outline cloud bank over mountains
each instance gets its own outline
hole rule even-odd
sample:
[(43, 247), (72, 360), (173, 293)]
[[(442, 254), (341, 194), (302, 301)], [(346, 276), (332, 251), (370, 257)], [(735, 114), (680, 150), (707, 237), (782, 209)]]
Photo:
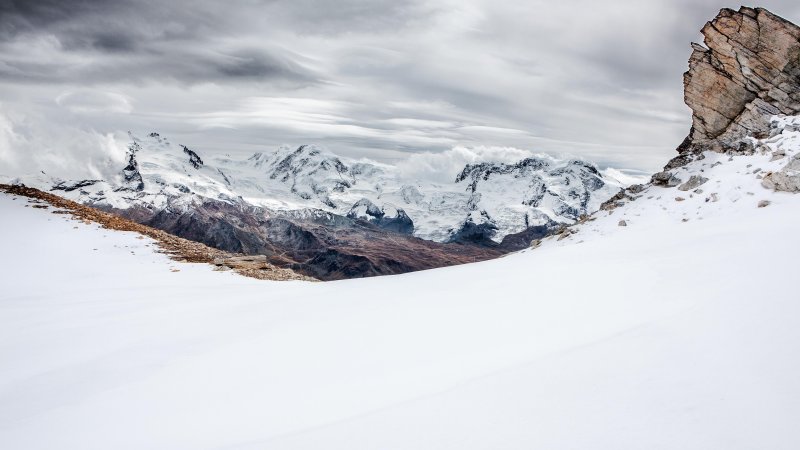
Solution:
[[(689, 111), (682, 103), (680, 75), (686, 68), (690, 41), (699, 39), (699, 27), (723, 5), (715, 1), (672, 0), (664, 2), (615, 0), (599, 4), (587, 0), (492, 2), (487, 0), (383, 1), (250, 1), (244, 2), (123, 0), (115, 1), (0, 0), (0, 158), (3, 166), (21, 170), (105, 151), (115, 161), (129, 129), (141, 133), (155, 130), (210, 154), (246, 154), (288, 144), (317, 143), (343, 155), (398, 163), (415, 154), (424, 154), (404, 163), (428, 177), (438, 167), (445, 171), (452, 159), (468, 160), (488, 151), (501, 156), (533, 152), (569, 153), (613, 166), (654, 170), (684, 137), (689, 127)], [(763, 5), (795, 22), (800, 20), (800, 6), (790, 0), (772, 0)]]

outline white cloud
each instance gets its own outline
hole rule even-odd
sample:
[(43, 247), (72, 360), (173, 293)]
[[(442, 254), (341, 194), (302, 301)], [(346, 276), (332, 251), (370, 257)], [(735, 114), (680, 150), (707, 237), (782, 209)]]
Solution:
[(35, 174), (43, 172), (47, 175), (67, 179), (89, 179), (110, 178), (116, 176), (124, 165), (126, 149), (125, 137), (109, 133), (102, 134), (92, 130), (84, 130), (62, 125), (42, 122), (41, 118), (9, 114), (0, 104), (0, 175), (12, 178), (27, 174)]
[(609, 167), (601, 171), (604, 177), (614, 179), (624, 186), (629, 186), (635, 184), (640, 184), (647, 183), (650, 179), (650, 174), (645, 172), (629, 170), (621, 170)]
[[(4, 115), (0, 113), (0, 171), (7, 172), (6, 175), (11, 175), (12, 171), (19, 170), (19, 165), (18, 161), (21, 156), (19, 152), (20, 148), (26, 144), (16, 132), (15, 134), (11, 121)], [(2, 111), (2, 107), (0, 104), (0, 111)]]
[(82, 89), (67, 91), (59, 95), (55, 100), (56, 104), (69, 110), (76, 113), (111, 113), (128, 114), (132, 112), (133, 108), (131, 99), (125, 95), (119, 93), (89, 89)]

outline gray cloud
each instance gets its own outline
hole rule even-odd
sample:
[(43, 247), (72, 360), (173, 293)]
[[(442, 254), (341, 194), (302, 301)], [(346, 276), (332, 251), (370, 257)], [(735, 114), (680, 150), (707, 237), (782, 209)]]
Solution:
[[(516, 147), (527, 151), (577, 154), (607, 164), (651, 170), (660, 167), (688, 131), (690, 116), (682, 101), (682, 77), (690, 51), (688, 43), (700, 39), (699, 29), (726, 4), (710, 0), (610, 0), (600, 3), (588, 0), (546, 1), (435, 0), (423, 1), (357, 0), (252, 0), (239, 2), (128, 0), (0, 0), (0, 112), (14, 111), (8, 126), (25, 127), (24, 137), (35, 135), (35, 128), (57, 124), (63, 136), (72, 128), (77, 135), (123, 136), (128, 129), (144, 133), (155, 130), (185, 142), (194, 142), (206, 152), (245, 153), (288, 144), (315, 142), (343, 154), (397, 162), (412, 153), (441, 152), (457, 146)], [(800, 22), (800, 6), (793, 0), (766, 0), (764, 6), (791, 20)], [(6, 139), (6, 147), (20, 140)]]
[(288, 23), (303, 33), (324, 35), (329, 34), (337, 35), (355, 32), (394, 33), (405, 31), (411, 23), (435, 12), (435, 8), (430, 2), (405, 0), (341, 0), (334, 2), (321, 2), (317, 0), (295, 0), (290, 2), (274, 1), (264, 3), (264, 13), (276, 19), (272, 23)]
[(222, 82), (242, 80), (271, 83), (293, 89), (317, 82), (315, 74), (282, 55), (275, 55), (260, 51), (240, 50), (223, 52), (213, 51), (198, 52), (165, 50), (119, 55), (112, 58), (100, 58), (87, 65), (84, 57), (74, 59), (54, 57), (50, 59), (30, 58), (13, 58), (0, 65), (0, 79), (23, 84), (38, 83), (118, 83), (123, 82), (138, 83), (142, 82), (157, 83), (185, 83)]
[(261, 82), (278, 82), (285, 87), (294, 83), (303, 86), (316, 81), (317, 76), (293, 60), (290, 52), (271, 47), (269, 40), (258, 45), (236, 43), (236, 19), (227, 16), (220, 2), (158, 2), (149, 0), (108, 2), (95, 0), (69, 1), (35, 0), (2, 0), (0, 25), (4, 63), (0, 68), (0, 77), (17, 82), (39, 83), (171, 81), (194, 83), (240, 79)]

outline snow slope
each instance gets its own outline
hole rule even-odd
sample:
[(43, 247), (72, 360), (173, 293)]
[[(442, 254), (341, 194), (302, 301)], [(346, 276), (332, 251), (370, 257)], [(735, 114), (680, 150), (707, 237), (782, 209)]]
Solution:
[(169, 261), (132, 235), (108, 232), (23, 206), (24, 200), (0, 196), (0, 229), (0, 246), (4, 251), (0, 308), (0, 448), (165, 449), (609, 449), (797, 449), (800, 445), (800, 332), (795, 260), (799, 247), (800, 196), (763, 189), (754, 169), (776, 170), (797, 152), (796, 137), (788, 133), (769, 146), (785, 146), (787, 157), (773, 162), (769, 154), (731, 157), (711, 153), (677, 172), (683, 180), (696, 173), (709, 178), (699, 193), (651, 186), (638, 198), (579, 227), (575, 235), (496, 260), (397, 276), (327, 283), (263, 282)]

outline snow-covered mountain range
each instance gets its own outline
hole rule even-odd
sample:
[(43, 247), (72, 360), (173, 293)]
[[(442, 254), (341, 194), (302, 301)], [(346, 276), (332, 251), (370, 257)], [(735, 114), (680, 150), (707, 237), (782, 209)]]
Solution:
[[(205, 265), (171, 261), (153, 249), (154, 242), (27, 206), (25, 199), (0, 194), (0, 246), (7, 255), (0, 306), (0, 442), (13, 449), (69, 448), (114, 449), (168, 448), (317, 449), (369, 449), (380, 448), (477, 450), (501, 446), (515, 450), (566, 448), (635, 449), (796, 449), (800, 443), (800, 384), (797, 376), (800, 347), (795, 252), (800, 246), (797, 224), (800, 195), (766, 189), (765, 182), (782, 173), (784, 180), (800, 180), (800, 119), (776, 117), (771, 135), (753, 142), (758, 151), (740, 156), (707, 151), (669, 172), (680, 185), (648, 185), (558, 237), (545, 238), (537, 247), (492, 261), (402, 275), (331, 283), (273, 282), (246, 279)], [(705, 181), (690, 190), (680, 186), (694, 178)]]
[(595, 165), (579, 160), (559, 160), (542, 154), (513, 163), (470, 163), (447, 184), (406, 179), (396, 167), (371, 161), (342, 158), (314, 145), (305, 145), (295, 148), (284, 146), (273, 152), (257, 153), (243, 160), (207, 155), (198, 149), (176, 144), (156, 132), (141, 137), (131, 134), (125, 166), (120, 168), (117, 176), (96, 180), (54, 178), (41, 174), (15, 180), (44, 190), (55, 191), (68, 198), (89, 205), (125, 210), (131, 208), (185, 210), (207, 199), (244, 206), (254, 206), (275, 212), (290, 212), (295, 215), (314, 214), (308, 210), (317, 210), (368, 221), (386, 229), (438, 242), (445, 242), (464, 237), (488, 239), (499, 242), (507, 235), (520, 232), (530, 227), (572, 222), (581, 216), (592, 212), (623, 187), (621, 182), (600, 172)]

